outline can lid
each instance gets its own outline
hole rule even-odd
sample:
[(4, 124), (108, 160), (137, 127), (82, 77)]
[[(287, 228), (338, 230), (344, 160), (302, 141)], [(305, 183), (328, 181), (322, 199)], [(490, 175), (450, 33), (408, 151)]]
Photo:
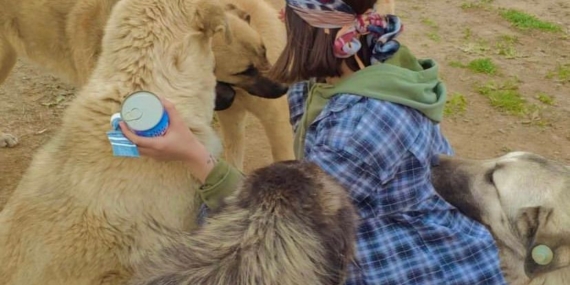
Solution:
[(138, 131), (143, 131), (151, 129), (159, 123), (164, 113), (164, 109), (160, 100), (156, 95), (147, 91), (139, 91), (127, 96), (121, 107), (121, 116), (123, 121), (132, 129)]

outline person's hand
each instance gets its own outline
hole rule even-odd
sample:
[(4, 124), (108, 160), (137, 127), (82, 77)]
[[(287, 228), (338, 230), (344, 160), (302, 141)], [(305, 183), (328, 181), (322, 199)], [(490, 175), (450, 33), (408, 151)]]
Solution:
[(169, 116), (169, 125), (165, 135), (158, 137), (146, 137), (138, 136), (129, 129), (125, 122), (121, 121), (119, 125), (126, 138), (127, 138), (137, 146), (140, 154), (161, 161), (183, 161), (188, 163), (194, 175), (203, 182), (215, 164), (215, 160), (205, 147), (195, 136), (186, 125), (182, 117), (175, 108), (174, 104), (166, 99), (161, 98), (162, 103)]

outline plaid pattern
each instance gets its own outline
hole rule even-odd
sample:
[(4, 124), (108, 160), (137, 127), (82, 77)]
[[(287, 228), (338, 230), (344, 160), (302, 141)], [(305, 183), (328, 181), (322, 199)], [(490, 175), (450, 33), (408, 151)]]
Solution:
[[(347, 285), (403, 285), (407, 284), (444, 285), (506, 284), (499, 265), (498, 250), (489, 232), (481, 225), (465, 217), (436, 194), (430, 182), (430, 160), (435, 153), (452, 154), (452, 149), (441, 133), (440, 129), (419, 112), (405, 106), (343, 93), (333, 98), (307, 131), (305, 150), (306, 159), (318, 164), (348, 189), (362, 219), (358, 230), (356, 262), (351, 267)], [(295, 131), (303, 113), (307, 87), (306, 82), (292, 85), (288, 94), (292, 125)]]

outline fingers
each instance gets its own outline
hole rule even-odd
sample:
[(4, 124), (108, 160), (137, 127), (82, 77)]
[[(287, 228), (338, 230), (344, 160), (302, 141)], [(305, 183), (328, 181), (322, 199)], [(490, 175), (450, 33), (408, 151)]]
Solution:
[(121, 130), (127, 139), (128, 139), (133, 143), (138, 146), (148, 146), (150, 142), (148, 138), (138, 136), (129, 129), (124, 121), (120, 121), (119, 124)]
[(166, 98), (162, 97), (160, 97), (160, 99), (163, 105), (166, 112), (168, 113), (170, 122), (171, 122), (171, 125), (177, 125), (179, 124), (184, 125), (184, 121), (180, 114), (178, 112), (176, 108), (174, 103)]

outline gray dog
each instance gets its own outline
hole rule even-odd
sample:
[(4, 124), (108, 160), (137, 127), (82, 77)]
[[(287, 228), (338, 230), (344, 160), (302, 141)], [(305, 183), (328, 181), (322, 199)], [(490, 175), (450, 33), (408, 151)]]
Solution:
[(508, 282), (513, 285), (534, 284), (561, 285), (570, 284), (570, 168), (535, 154), (522, 152), (513, 152), (500, 157), (487, 160), (469, 160), (444, 156), (440, 156), (432, 171), (434, 187), (439, 194), (465, 214), (487, 226), (492, 233), (500, 250), (500, 255), (503, 271)]

